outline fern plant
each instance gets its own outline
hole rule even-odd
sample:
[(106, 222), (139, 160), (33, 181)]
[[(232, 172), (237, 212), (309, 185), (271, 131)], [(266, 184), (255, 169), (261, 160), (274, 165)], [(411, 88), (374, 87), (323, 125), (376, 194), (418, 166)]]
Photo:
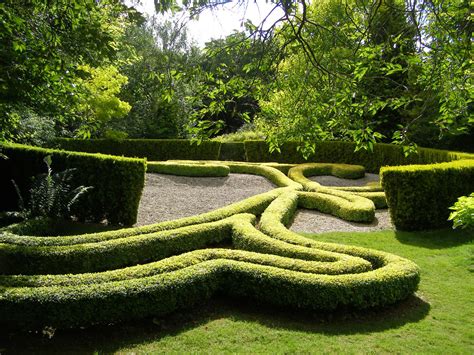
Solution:
[(75, 169), (68, 169), (54, 174), (51, 167), (51, 156), (46, 156), (43, 160), (47, 167), (47, 173), (39, 175), (33, 178), (32, 184), (29, 190), (28, 204), (25, 204), (17, 185), (13, 182), (19, 197), (19, 205), (22, 217), (28, 219), (39, 217), (45, 217), (55, 219), (66, 219), (71, 218), (71, 208), (78, 200), (85, 193), (93, 187), (78, 186), (74, 188), (70, 185)]

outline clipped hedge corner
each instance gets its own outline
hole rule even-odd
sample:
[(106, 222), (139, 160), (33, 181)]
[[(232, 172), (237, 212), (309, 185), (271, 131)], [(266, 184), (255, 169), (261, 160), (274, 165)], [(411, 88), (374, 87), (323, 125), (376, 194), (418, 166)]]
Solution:
[(139, 203), (144, 185), (144, 181), (146, 166), (146, 160), (96, 154), (62, 151), (9, 143), (0, 144), (2, 152), (9, 159), (0, 159), (0, 183), (2, 187), (2, 197), (0, 201), (0, 210), (16, 210), (18, 198), (11, 180), (15, 181), (25, 197), (28, 190), (31, 177), (46, 172), (43, 158), (49, 154), (52, 158), (52, 169), (56, 172), (75, 167), (73, 185), (93, 186), (93, 190), (83, 196), (73, 208), (73, 213), (81, 220), (100, 222), (105, 219), (111, 224), (133, 225), (136, 221)]
[(385, 167), (381, 169), (382, 185), (385, 191), (392, 221), (398, 229), (409, 230), (433, 229), (448, 226), (449, 209), (456, 201), (458, 197), (468, 195), (474, 191), (474, 160), (460, 160), (454, 162), (425, 165), (417, 165), (393, 167)]

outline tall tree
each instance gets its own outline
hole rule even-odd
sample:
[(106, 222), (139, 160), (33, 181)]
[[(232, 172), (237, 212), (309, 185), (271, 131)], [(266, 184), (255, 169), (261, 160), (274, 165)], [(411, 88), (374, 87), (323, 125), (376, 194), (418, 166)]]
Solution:
[(120, 39), (126, 25), (137, 14), (134, 10), (127, 7), (117, 0), (58, 0), (54, 1), (30, 0), (7, 0), (0, 3), (0, 119), (1, 124), (0, 139), (13, 138), (16, 123), (11, 113), (20, 108), (27, 108), (39, 114), (52, 116), (61, 125), (68, 126), (72, 120), (80, 120), (77, 110), (77, 97), (86, 92), (77, 83), (77, 77), (87, 75), (81, 69), (82, 65), (97, 67), (115, 60), (120, 46)]
[[(286, 82), (275, 88), (272, 99), (263, 104), (267, 111), (266, 117), (281, 119), (266, 126), (272, 131), (276, 125), (280, 125), (282, 138), (305, 136), (310, 139), (349, 137), (359, 142), (359, 147), (370, 149), (374, 141), (384, 137), (406, 146), (409, 153), (415, 145), (409, 145), (423, 133), (437, 130), (442, 134), (471, 133), (474, 126), (472, 111), (472, 62), (470, 58), (473, 26), (469, 0), (381, 0), (319, 1), (311, 3), (306, 0), (270, 0), (275, 9), (281, 9), (282, 16), (271, 26), (254, 26), (254, 35), (278, 40), (282, 52), (293, 55), (280, 66)], [(221, 2), (192, 0), (182, 3), (192, 14), (203, 8), (219, 6)], [(155, 0), (157, 10), (161, 11), (178, 6), (176, 0)], [(289, 117), (292, 109), (297, 117), (296, 121)], [(279, 105), (268, 106), (271, 101)], [(284, 119), (285, 111), (289, 116)]]
[(129, 114), (122, 119), (111, 121), (108, 127), (112, 134), (121, 133), (134, 138), (165, 138), (184, 137), (187, 133), (187, 129), (192, 111), (192, 104), (188, 97), (194, 96), (199, 75), (194, 75), (197, 71), (200, 55), (198, 49), (189, 43), (185, 26), (174, 18), (163, 22), (153, 18), (141, 25), (130, 27), (125, 34), (125, 41), (134, 48), (136, 58), (121, 66), (122, 71), (128, 78), (128, 82), (124, 87), (120, 95), (123, 100), (130, 103), (132, 108)]

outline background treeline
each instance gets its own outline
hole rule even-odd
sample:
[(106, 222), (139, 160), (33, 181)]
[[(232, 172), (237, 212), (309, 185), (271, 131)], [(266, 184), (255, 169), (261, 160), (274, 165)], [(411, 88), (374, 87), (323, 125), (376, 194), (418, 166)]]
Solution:
[[(393, 142), (403, 145), (407, 154), (418, 145), (473, 151), (472, 79), (471, 44), (473, 25), (468, 1), (462, 0), (412, 2), (399, 0), (340, 0), (273, 2), (283, 13), (282, 18), (267, 29), (247, 23), (245, 31), (206, 44), (204, 49), (189, 41), (185, 24), (179, 16), (161, 16), (149, 18), (117, 0), (58, 0), (50, 3), (38, 0), (20, 1), (7, 0), (0, 5), (0, 139), (39, 145), (57, 137), (102, 138), (194, 138), (199, 140), (224, 134), (219, 140), (240, 140), (248, 138), (266, 138), (272, 151), (288, 140), (298, 140), (303, 155), (312, 154), (316, 141), (337, 139), (356, 142), (356, 149), (372, 149), (374, 142)], [(173, 1), (160, 1), (158, 11), (175, 6)]]

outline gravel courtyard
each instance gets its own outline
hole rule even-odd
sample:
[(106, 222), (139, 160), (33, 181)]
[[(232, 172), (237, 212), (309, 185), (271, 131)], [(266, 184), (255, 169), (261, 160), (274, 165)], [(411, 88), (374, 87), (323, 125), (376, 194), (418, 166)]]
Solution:
[[(161, 222), (194, 215), (210, 211), (267, 191), (277, 187), (261, 176), (242, 174), (231, 174), (226, 177), (189, 177), (159, 174), (147, 174), (145, 185), (139, 208), (137, 226)], [(299, 209), (296, 215), (291, 230), (299, 232), (312, 232), (317, 233), (335, 231), (370, 231), (393, 228), (387, 210), (377, 210), (375, 220), (370, 224), (348, 222), (335, 217), (312, 210)], [(378, 176), (374, 174), (367, 174), (363, 179), (353, 180), (342, 179), (330, 176), (321, 176), (311, 178), (327, 186), (347, 186), (364, 185), (368, 182), (378, 180)]]

